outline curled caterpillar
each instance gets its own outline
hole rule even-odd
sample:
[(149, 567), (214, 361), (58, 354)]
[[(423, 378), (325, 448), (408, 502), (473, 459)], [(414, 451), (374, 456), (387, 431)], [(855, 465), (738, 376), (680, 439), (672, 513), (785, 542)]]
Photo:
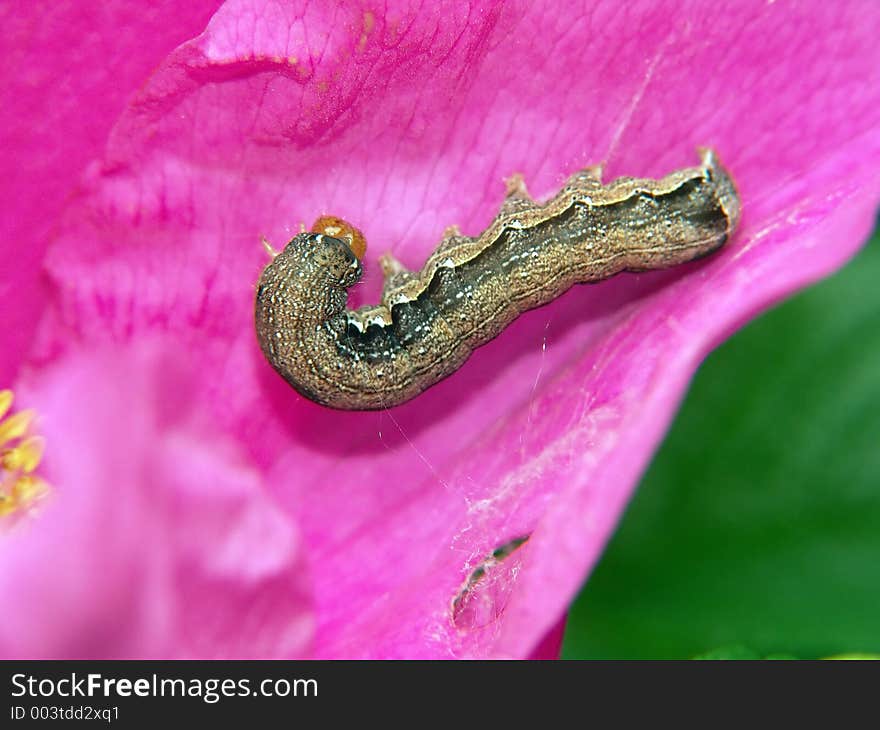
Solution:
[(701, 165), (676, 171), (658, 180), (621, 178), (603, 186), (598, 168), (589, 168), (573, 175), (559, 193), (543, 205), (531, 200), (519, 175), (508, 180), (508, 194), (495, 221), (478, 238), (464, 236), (454, 227), (447, 230), (441, 243), (420, 272), (409, 272), (389, 254), (380, 259), (385, 278), (381, 304), (346, 310), (347, 290), (361, 278), (364, 246), (360, 231), (339, 218), (321, 217), (311, 231), (297, 234), (262, 271), (256, 294), (256, 332), (262, 350), (271, 365), (302, 395), (328, 407), (349, 410), (383, 409), (403, 403), (456, 371), (476, 348), (494, 338), (522, 312), (548, 303), (576, 284), (600, 281), (622, 271), (641, 271), (678, 265), (710, 254), (723, 245), (738, 224), (741, 203), (731, 179), (711, 150), (700, 150)]

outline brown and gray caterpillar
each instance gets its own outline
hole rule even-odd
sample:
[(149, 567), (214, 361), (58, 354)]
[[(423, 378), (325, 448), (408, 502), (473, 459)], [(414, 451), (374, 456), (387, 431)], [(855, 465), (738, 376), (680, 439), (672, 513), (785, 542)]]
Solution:
[(508, 180), (508, 193), (497, 217), (481, 235), (471, 238), (450, 227), (420, 272), (410, 272), (388, 254), (380, 260), (385, 276), (381, 305), (346, 310), (347, 290), (360, 279), (365, 245), (359, 231), (343, 221), (331, 217), (320, 218), (311, 231), (297, 234), (262, 271), (256, 294), (256, 333), (263, 352), (272, 366), (302, 395), (328, 407), (350, 410), (384, 409), (403, 403), (456, 371), (476, 348), (494, 338), (524, 311), (547, 304), (577, 283), (596, 282), (623, 271), (643, 271), (674, 266), (708, 255), (721, 247), (736, 227), (741, 204), (731, 179), (711, 150), (700, 150), (701, 165), (673, 172), (660, 180), (621, 178), (603, 186), (598, 168), (589, 168), (573, 175), (559, 193), (543, 205), (531, 200), (519, 175)]

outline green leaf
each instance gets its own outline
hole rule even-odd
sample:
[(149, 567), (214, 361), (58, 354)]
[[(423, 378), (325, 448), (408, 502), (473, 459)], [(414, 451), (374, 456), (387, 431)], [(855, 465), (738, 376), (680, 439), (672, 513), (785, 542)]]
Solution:
[(642, 483), (614, 539), (572, 609), (562, 652), (566, 658), (683, 658), (711, 654), (714, 646), (748, 646), (753, 655), (783, 654), (806, 658), (880, 652), (880, 238), (876, 235), (864, 251), (842, 271), (769, 312), (722, 345), (701, 367), (678, 417)]
[(761, 658), (759, 654), (753, 650), (740, 645), (732, 645), (714, 649), (694, 657), (694, 659), (703, 660), (753, 660)]

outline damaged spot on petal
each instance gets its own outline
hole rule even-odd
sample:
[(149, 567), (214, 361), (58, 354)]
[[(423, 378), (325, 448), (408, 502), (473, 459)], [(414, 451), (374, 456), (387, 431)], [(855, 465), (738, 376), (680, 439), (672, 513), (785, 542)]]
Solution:
[(498, 618), (503, 612), (521, 565), (521, 555), (511, 561), (510, 557), (520, 549), (529, 539), (530, 535), (523, 535), (515, 538), (498, 546), (474, 568), (452, 602), (453, 622), (458, 629), (476, 628), (484, 626)]

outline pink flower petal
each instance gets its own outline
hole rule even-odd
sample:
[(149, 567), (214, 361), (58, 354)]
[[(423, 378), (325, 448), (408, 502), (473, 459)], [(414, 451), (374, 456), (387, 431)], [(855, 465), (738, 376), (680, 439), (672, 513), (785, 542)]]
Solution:
[(0, 558), (0, 655), (5, 657), (82, 658), (292, 657), (308, 654), (314, 627), (307, 574), (295, 525), (268, 497), (259, 473), (230, 438), (213, 431), (186, 396), (194, 374), (181, 366), (175, 353), (142, 342), (123, 356), (108, 351), (72, 354), (44, 371), (23, 397), (38, 410), (49, 449), (43, 475), (57, 487), (38, 515), (5, 535)]
[(534, 648), (528, 658), (532, 660), (553, 660), (559, 658), (566, 624), (566, 617), (564, 616), (558, 622), (540, 641)]
[(34, 327), (47, 296), (39, 265), (58, 219), (85, 165), (101, 154), (109, 132), (123, 108), (164, 56), (201, 29), (220, 1), (210, 0), (182, 3), (163, 0), (144, 4), (108, 0), (97, 6), (74, 2), (28, 0), (0, 4), (0, 25), (3, 29), (3, 66), (0, 72), (0, 115), (5, 141), (0, 147), (0, 193), (4, 214), (0, 223), (0, 320), (4, 323), (3, 352), (0, 358), (0, 386), (10, 383), (33, 338)]
[[(699, 361), (712, 346), (770, 303), (842, 264), (865, 239), (877, 200), (880, 103), (878, 21), (859, 3), (741, 3), (729, 6), (599, 2), (559, 15), (558, 6), (446, 3), (440, 9), (394, 1), (381, 6), (243, 1), (225, 3), (203, 34), (171, 55), (117, 122), (102, 165), (90, 168), (80, 197), (69, 205), (47, 258), (55, 302), (41, 332), (41, 359), (57, 358), (76, 342), (131, 345), (159, 335), (201, 374), (179, 404), (212, 420), (259, 468), (301, 527), (310, 565), (317, 624), (314, 646), (316, 656), (526, 657), (556, 624), (604, 545)], [(372, 258), (387, 248), (417, 268), (451, 222), (476, 235), (498, 210), (505, 176), (520, 170), (536, 195), (551, 193), (576, 168), (605, 160), (607, 175), (660, 175), (694, 162), (697, 144), (715, 147), (741, 187), (744, 212), (741, 230), (725, 250), (711, 259), (669, 272), (622, 276), (601, 285), (576, 288), (546, 308), (528, 313), (471, 359), (461, 371), (411, 403), (387, 413), (334, 413), (302, 400), (269, 369), (255, 344), (252, 319), (253, 285), (266, 258), (258, 241), (263, 233), (278, 246), (320, 213), (340, 214), (365, 230)], [(377, 265), (370, 272), (353, 305), (378, 298)]]

